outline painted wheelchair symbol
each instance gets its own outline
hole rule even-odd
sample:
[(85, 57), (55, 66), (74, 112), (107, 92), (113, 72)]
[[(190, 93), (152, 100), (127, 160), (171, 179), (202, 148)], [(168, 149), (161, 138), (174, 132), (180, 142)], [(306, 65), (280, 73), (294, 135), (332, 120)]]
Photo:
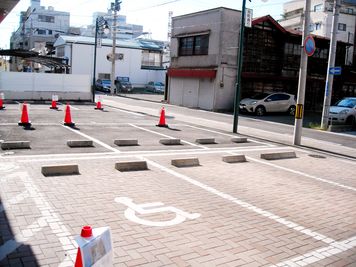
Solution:
[[(124, 204), (128, 207), (125, 211), (125, 217), (130, 220), (136, 223), (149, 226), (156, 226), (160, 227), (169, 226), (175, 225), (183, 222), (187, 219), (193, 220), (201, 216), (199, 213), (188, 213), (181, 210), (177, 208), (170, 206), (162, 206), (165, 205), (161, 202), (154, 202), (150, 203), (138, 204), (133, 203), (132, 199), (125, 197), (119, 197), (114, 199), (118, 203)], [(152, 221), (139, 218), (136, 214), (141, 214), (143, 215), (155, 213), (159, 213), (161, 212), (172, 212), (176, 214), (175, 218), (167, 221)]]

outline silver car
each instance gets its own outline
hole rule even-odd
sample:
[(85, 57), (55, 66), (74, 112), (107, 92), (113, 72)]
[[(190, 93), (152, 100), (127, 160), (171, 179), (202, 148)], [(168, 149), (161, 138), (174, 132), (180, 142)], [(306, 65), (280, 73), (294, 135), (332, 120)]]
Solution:
[(332, 124), (344, 124), (356, 126), (356, 97), (347, 97), (339, 101), (333, 106), (330, 107), (329, 114), (329, 122)]
[(295, 96), (291, 94), (283, 93), (260, 93), (256, 95), (249, 98), (242, 99), (240, 102), (240, 111), (244, 111), (250, 113), (254, 113), (259, 116), (263, 116), (266, 112), (287, 112), (294, 117), (296, 109), (296, 105)]

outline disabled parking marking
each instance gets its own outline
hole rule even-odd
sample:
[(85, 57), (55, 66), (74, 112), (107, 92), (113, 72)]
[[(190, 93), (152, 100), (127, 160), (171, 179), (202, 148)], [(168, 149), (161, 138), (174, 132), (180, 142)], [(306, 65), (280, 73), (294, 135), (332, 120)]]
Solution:
[(60, 125), (63, 127), (71, 131), (88, 139), (93, 141), (93, 142), (98, 144), (109, 150), (113, 151), (114, 152), (119, 152), (121, 151), (117, 149), (112, 147), (109, 145), (99, 140), (81, 132), (77, 130), (71, 128), (64, 125)]
[[(309, 178), (325, 183), (329, 184), (349, 190), (356, 192), (356, 188), (349, 186), (348, 186), (335, 182), (322, 178), (312, 175), (299, 171), (284, 167), (273, 164), (274, 163), (267, 162), (249, 157), (245, 157), (249, 160), (252, 161), (269, 166), (279, 169), (289, 172)], [(234, 153), (229, 153), (232, 154)]]
[(185, 181), (202, 189), (229, 201), (236, 204), (241, 207), (249, 210), (283, 225), (298, 232), (328, 244), (335, 242), (335, 240), (317, 232), (311, 230), (307, 228), (292, 221), (286, 219), (270, 212), (257, 207), (249, 203), (234, 197), (228, 194), (211, 187), (193, 179), (185, 175), (179, 173), (175, 171), (146, 158), (141, 156), (139, 159), (147, 161), (147, 163), (165, 172)]
[[(125, 211), (125, 216), (127, 219), (139, 224), (150, 226), (162, 227), (176, 225), (181, 223), (188, 219), (192, 220), (200, 217), (200, 213), (188, 213), (177, 208), (170, 206), (164, 206), (163, 202), (158, 202), (139, 204), (135, 204), (130, 198), (126, 197), (115, 197), (115, 202), (123, 204), (129, 207)], [(175, 218), (167, 221), (152, 221), (139, 218), (136, 213), (145, 215), (150, 214), (157, 213), (161, 213), (163, 212), (171, 212), (175, 213)]]
[[(138, 129), (140, 129), (144, 131), (145, 131), (158, 135), (168, 138), (173, 139), (174, 137), (167, 135), (154, 131), (132, 124), (129, 124), (129, 125)], [(185, 143), (192, 146), (198, 147), (204, 149), (210, 149), (207, 147), (202, 145), (198, 145), (184, 140), (181, 140), (182, 143)]]
[(343, 252), (345, 252), (356, 247), (356, 236), (352, 237), (342, 241), (336, 242), (332, 242), (329, 246), (314, 250), (315, 251), (308, 252), (300, 256), (278, 263), (275, 265), (271, 265), (271, 267), (282, 267), (301, 266), (305, 266), (322, 260), (333, 256)]
[(17, 204), (21, 202), (30, 196), (29, 192), (26, 190), (7, 201), (5, 201), (3, 200), (1, 204), (0, 202), (0, 213), (6, 210), (7, 209), (9, 209), (9, 206), (12, 205)]
[(46, 220), (45, 217), (40, 217), (33, 223), (19, 233), (15, 235), (14, 239), (9, 240), (5, 242), (1, 247), (0, 245), (0, 261), (4, 259), (7, 255), (11, 253), (15, 250), (25, 242), (28, 240), (38, 232), (42, 230), (43, 227), (48, 225)]

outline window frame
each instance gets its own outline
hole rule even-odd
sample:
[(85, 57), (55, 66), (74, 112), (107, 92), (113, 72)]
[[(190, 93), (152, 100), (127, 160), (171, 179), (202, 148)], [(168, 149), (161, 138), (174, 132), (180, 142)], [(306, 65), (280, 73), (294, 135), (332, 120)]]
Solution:
[(338, 23), (338, 31), (346, 31), (347, 25), (344, 23)]
[(198, 35), (193, 35), (189, 36), (179, 37), (179, 42), (178, 55), (181, 56), (195, 56), (208, 55), (209, 49), (209, 40), (210, 35), (208, 34), (200, 34)]
[(323, 6), (322, 2), (321, 4), (314, 5), (313, 10), (315, 12), (316, 12), (322, 11)]

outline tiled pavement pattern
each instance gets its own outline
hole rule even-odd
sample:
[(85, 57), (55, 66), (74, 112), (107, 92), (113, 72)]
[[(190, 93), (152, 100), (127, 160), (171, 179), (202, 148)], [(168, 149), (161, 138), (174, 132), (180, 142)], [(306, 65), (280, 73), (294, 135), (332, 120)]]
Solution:
[[(85, 224), (95, 227), (110, 226), (114, 239), (114, 266), (356, 266), (356, 184), (354, 174), (355, 162), (328, 156), (324, 158), (311, 158), (308, 151), (296, 150), (298, 158), (266, 162), (259, 159), (259, 154), (264, 151), (286, 150), (286, 148), (256, 143), (233, 145), (220, 136), (223, 145), (209, 145), (198, 153), (192, 151), (199, 148), (186, 145), (165, 151), (155, 145), (157, 137), (152, 132), (138, 132), (148, 138), (136, 151), (151, 150), (142, 153), (130, 154), (127, 148), (123, 153), (100, 149), (92, 151), (98, 153), (68, 156), (28, 156), (24, 153), (0, 157), (0, 266), (73, 266), (77, 246), (73, 239)], [(113, 200), (118, 197), (129, 197), (136, 203), (162, 202), (190, 213), (200, 213), (200, 218), (185, 221), (177, 225), (166, 227), (145, 226), (128, 220), (124, 214), (127, 207)], [(40, 172), (41, 165), (79, 163), (80, 175), (68, 176), (44, 177)], [(113, 168), (116, 161), (130, 159), (146, 159), (150, 169), (146, 171), (121, 173)], [(190, 168), (177, 168), (170, 165), (171, 158), (199, 156), (201, 166)], [(222, 155), (242, 152), (237, 149), (242, 149), (247, 158), (247, 163), (229, 164), (221, 161)], [(85, 125), (81, 131), (114, 147), (109, 140), (114, 135), (108, 132), (109, 138)], [(165, 221), (174, 218), (174, 214), (168, 212), (143, 215), (139, 218), (154, 221)], [(184, 134), (185, 129), (177, 133), (140, 124), (146, 129), (170, 135), (177, 135), (190, 141), (193, 137)], [(125, 128), (133, 130), (127, 126), (113, 126), (110, 131)], [(195, 128), (194, 135), (199, 135), (199, 130)], [(219, 146), (223, 151), (213, 149)], [(235, 146), (236, 150), (227, 149)]]

